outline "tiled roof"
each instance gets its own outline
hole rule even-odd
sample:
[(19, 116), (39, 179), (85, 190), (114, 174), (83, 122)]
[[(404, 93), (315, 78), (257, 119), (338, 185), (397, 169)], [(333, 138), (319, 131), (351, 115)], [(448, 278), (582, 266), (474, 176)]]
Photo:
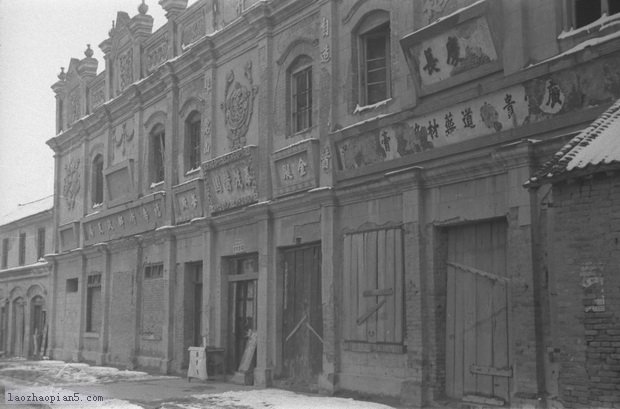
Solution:
[(44, 198), (31, 202), (22, 205), (18, 205), (18, 207), (6, 214), (0, 216), (0, 226), (2, 226), (27, 217), (49, 210), (53, 209), (53, 196), (49, 196)]
[(620, 165), (620, 98), (606, 111), (590, 125), (573, 138), (565, 145), (526, 182), (525, 186), (537, 185), (555, 180), (579, 170), (586, 171), (596, 171), (607, 165)]

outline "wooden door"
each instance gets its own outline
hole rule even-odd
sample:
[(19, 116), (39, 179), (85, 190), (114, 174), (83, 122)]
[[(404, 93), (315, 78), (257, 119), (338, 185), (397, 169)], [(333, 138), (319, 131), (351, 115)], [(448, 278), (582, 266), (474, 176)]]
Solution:
[(30, 347), (30, 354), (36, 357), (41, 355), (40, 351), (41, 351), (44, 332), (45, 321), (44, 300), (41, 296), (36, 296), (31, 302), (31, 310), (30, 333), (31, 339), (29, 343)]
[(506, 271), (506, 224), (504, 220), (500, 220), (450, 228), (448, 233), (447, 288), (446, 328), (446, 392), (448, 396), (459, 399), (500, 403), (508, 403), (510, 394), (509, 388), (512, 370), (509, 360), (509, 304)]
[(323, 322), (322, 314), (321, 277), (321, 257), (320, 244), (302, 247), (285, 250), (283, 254), (284, 285), (283, 304), (283, 376), (293, 383), (303, 386), (316, 383), (318, 374), (322, 371), (322, 356), (323, 352), (322, 335)]

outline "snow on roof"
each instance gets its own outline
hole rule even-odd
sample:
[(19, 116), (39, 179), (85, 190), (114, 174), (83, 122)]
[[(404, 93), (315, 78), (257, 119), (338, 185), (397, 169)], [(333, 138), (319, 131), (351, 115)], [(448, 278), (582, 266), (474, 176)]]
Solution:
[(18, 205), (15, 209), (3, 215), (0, 215), (0, 226), (5, 225), (24, 218), (49, 210), (53, 209), (53, 195), (30, 202)]
[(595, 171), (603, 165), (620, 164), (620, 98), (607, 110), (589, 126), (574, 137), (565, 145), (532, 177), (526, 182), (526, 186), (533, 184), (535, 185), (548, 180), (555, 179), (577, 170), (591, 169)]

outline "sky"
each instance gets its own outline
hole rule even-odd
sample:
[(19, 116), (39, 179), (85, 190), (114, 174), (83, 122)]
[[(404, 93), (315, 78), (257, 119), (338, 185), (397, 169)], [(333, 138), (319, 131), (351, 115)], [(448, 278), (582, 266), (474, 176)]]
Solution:
[[(0, 0), (0, 216), (10, 213), (18, 206), (53, 194), (54, 168), (53, 151), (44, 143), (55, 135), (55, 96), (50, 87), (56, 82), (60, 67), (67, 69), (71, 58), (83, 59), (87, 43), (95, 52), (94, 56), (99, 62), (98, 73), (104, 69), (104, 63), (99, 44), (108, 37), (108, 32), (118, 11), (124, 11), (133, 17), (141, 0)], [(166, 22), (165, 13), (156, 0), (145, 0), (149, 8), (148, 12), (154, 19), (154, 31)]]

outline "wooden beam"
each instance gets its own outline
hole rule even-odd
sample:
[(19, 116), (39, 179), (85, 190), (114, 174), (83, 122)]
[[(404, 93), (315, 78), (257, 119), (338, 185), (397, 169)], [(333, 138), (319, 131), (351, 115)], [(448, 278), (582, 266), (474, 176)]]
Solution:
[(513, 373), (512, 372), (512, 368), (499, 368), (482, 366), (474, 365), (470, 365), (470, 372), (476, 374), (505, 377), (512, 377)]
[(356, 322), (358, 326), (365, 322), (371, 316), (376, 312), (387, 302), (384, 298), (381, 302), (373, 307), (362, 316), (358, 318)]

